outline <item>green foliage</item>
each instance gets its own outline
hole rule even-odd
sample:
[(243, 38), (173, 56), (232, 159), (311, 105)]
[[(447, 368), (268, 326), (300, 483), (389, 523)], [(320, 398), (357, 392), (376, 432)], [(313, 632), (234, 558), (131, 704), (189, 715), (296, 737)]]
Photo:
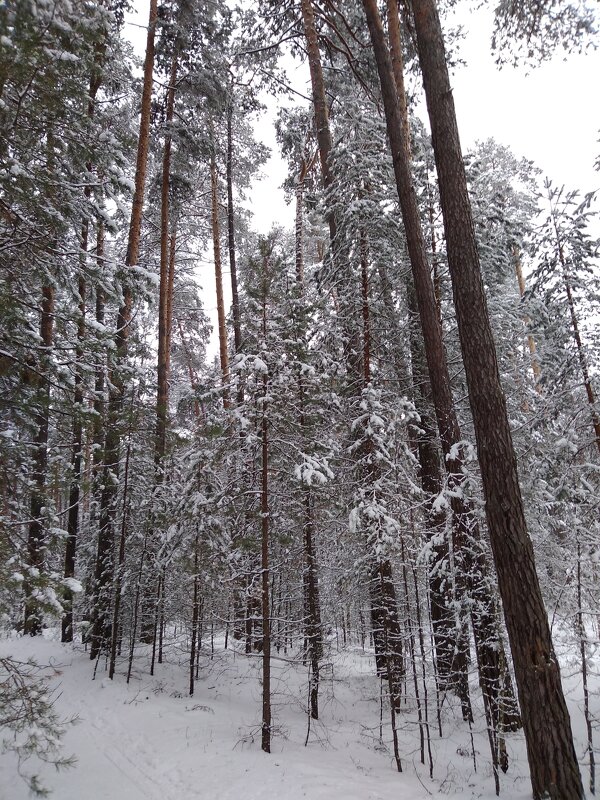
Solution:
[(495, 24), (492, 46), (497, 56), (498, 63), (526, 63), (535, 65), (551, 57), (559, 49), (568, 52), (580, 51), (597, 46), (600, 20), (597, 7), (585, 0), (500, 0), (495, 7)]
[(76, 718), (61, 720), (55, 711), (53, 692), (49, 685), (50, 679), (57, 674), (56, 668), (40, 665), (33, 659), (23, 662), (10, 656), (0, 657), (0, 727), (2, 731), (2, 751), (16, 754), (19, 773), (34, 797), (44, 797), (51, 794), (36, 773), (31, 771), (27, 763), (30, 759), (42, 761), (59, 769), (73, 767), (76, 762), (75, 756), (61, 755), (61, 740), (69, 726), (76, 723)]

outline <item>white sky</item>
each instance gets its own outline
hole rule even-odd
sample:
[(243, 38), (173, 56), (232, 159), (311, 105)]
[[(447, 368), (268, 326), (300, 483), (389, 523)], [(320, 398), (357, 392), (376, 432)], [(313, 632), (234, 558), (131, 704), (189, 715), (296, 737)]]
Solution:
[(532, 159), (556, 183), (587, 191), (600, 186), (600, 174), (594, 171), (593, 165), (600, 152), (599, 134), (600, 124), (600, 52), (564, 57), (560, 52), (549, 62), (529, 72), (511, 67), (497, 68), (490, 54), (491, 20), (484, 10), (470, 14), (467, 25), (467, 36), (461, 48), (461, 54), (468, 64), (457, 72), (453, 79), (454, 93), (463, 148), (467, 148), (477, 140), (491, 137), (512, 148), (516, 155)]
[[(533, 160), (554, 183), (585, 192), (600, 187), (600, 174), (593, 168), (600, 151), (600, 51), (564, 57), (562, 53), (533, 70), (509, 67), (498, 68), (490, 51), (492, 20), (489, 11), (481, 9), (470, 13), (463, 23), (466, 35), (460, 46), (460, 54), (466, 65), (457, 69), (451, 77), (463, 150), (467, 150), (477, 142), (491, 137), (512, 149), (515, 155)], [(260, 138), (273, 149), (273, 156), (265, 168), (265, 178), (255, 183), (251, 207), (255, 213), (255, 226), (262, 232), (268, 231), (274, 222), (291, 226), (293, 215), (292, 209), (286, 206), (278, 187), (286, 176), (286, 167), (278, 156), (270, 113), (256, 130)], [(291, 76), (294, 87), (306, 95), (310, 94), (308, 64), (304, 64)], [(424, 101), (419, 112), (426, 120), (426, 111)]]
[[(600, 187), (600, 175), (592, 166), (600, 153), (600, 52), (564, 57), (562, 53), (534, 70), (509, 67), (498, 69), (490, 52), (491, 17), (489, 10), (470, 11), (463, 23), (466, 35), (459, 52), (466, 64), (451, 76), (463, 151), (469, 149), (476, 141), (491, 137), (512, 149), (515, 154), (533, 160), (554, 183), (585, 192)], [(272, 148), (273, 154), (263, 170), (264, 177), (254, 183), (248, 207), (254, 212), (254, 228), (265, 234), (273, 224), (293, 225), (293, 209), (286, 205), (280, 186), (286, 174), (286, 168), (277, 151), (273, 126), (274, 110), (263, 117), (256, 130), (258, 138)], [(206, 309), (214, 324), (216, 313), (214, 277), (209, 274), (211, 266), (206, 264), (200, 277), (204, 289)], [(294, 87), (306, 95), (310, 94), (308, 63), (297, 68), (290, 77)], [(139, 55), (143, 56), (145, 33), (140, 28), (128, 25), (126, 29)], [(135, 6), (142, 9), (139, 14), (128, 15), (128, 21), (145, 26), (147, 19), (147, 2), (136, 0)], [(226, 300), (229, 293), (229, 275), (224, 273)]]

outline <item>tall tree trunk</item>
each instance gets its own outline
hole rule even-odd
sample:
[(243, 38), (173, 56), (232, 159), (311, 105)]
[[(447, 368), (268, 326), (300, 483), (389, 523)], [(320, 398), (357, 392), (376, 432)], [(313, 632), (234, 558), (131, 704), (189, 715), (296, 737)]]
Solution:
[[(155, 478), (155, 503), (160, 503), (159, 492), (167, 477), (165, 459), (167, 448), (167, 431), (169, 398), (170, 352), (175, 260), (175, 239), (173, 227), (170, 223), (170, 179), (172, 140), (171, 126), (173, 122), (178, 65), (179, 43), (178, 39), (174, 47), (166, 98), (165, 137), (163, 152), (161, 184), (160, 265), (157, 369), (156, 423), (154, 455)], [(153, 671), (156, 648), (157, 619), (162, 577), (162, 566), (158, 578), (159, 591), (155, 592), (152, 585), (156, 570), (156, 561), (154, 557), (150, 571), (145, 577), (142, 599), (142, 618), (140, 636), (142, 642), (153, 645), (151, 675)], [(149, 550), (156, 556), (158, 544), (156, 533), (156, 509), (153, 504), (150, 514)]]
[(198, 644), (199, 608), (199, 536), (197, 531), (194, 543), (194, 564), (193, 587), (192, 612), (191, 643), (189, 667), (189, 695), (193, 696), (194, 692), (195, 674), (196, 648)]
[[(110, 601), (114, 572), (114, 522), (115, 502), (118, 484), (119, 458), (121, 435), (121, 413), (123, 405), (125, 385), (121, 371), (127, 358), (133, 298), (131, 285), (127, 275), (123, 287), (123, 302), (118, 312), (115, 339), (114, 367), (112, 371), (104, 455), (103, 484), (100, 505), (98, 544), (94, 577), (94, 603), (90, 653), (90, 658), (95, 659), (102, 648), (110, 638)], [(135, 266), (138, 261), (148, 152), (153, 78), (155, 34), (157, 19), (157, 0), (150, 0), (141, 107), (140, 129), (138, 139), (134, 192), (130, 222), (125, 267)]]
[[(400, 710), (401, 690), (404, 673), (402, 641), (392, 569), (389, 559), (378, 552), (380, 541), (379, 530), (373, 534), (370, 530), (367, 534), (368, 561), (371, 574), (369, 584), (372, 626), (375, 649), (377, 672), (382, 678), (386, 677), (390, 691), (391, 718), (395, 719), (395, 712)], [(368, 264), (368, 242), (365, 230), (361, 229), (359, 233), (359, 248), (361, 272), (362, 312), (363, 331), (362, 346), (363, 384), (365, 388), (371, 385), (371, 335)], [(361, 486), (372, 488), (373, 494), (377, 492), (376, 487), (381, 478), (381, 472), (373, 452), (372, 440), (368, 439), (365, 443), (362, 455), (366, 458), (366, 466), (362, 467)]]
[[(105, 380), (106, 364), (104, 360), (99, 357), (95, 366), (93, 409), (94, 413), (92, 430), (93, 448), (93, 471), (95, 488), (98, 481), (98, 474), (101, 468), (103, 453), (105, 421)], [(102, 274), (104, 263), (105, 230), (103, 221), (99, 220), (97, 224), (96, 247), (95, 253), (98, 272)], [(105, 293), (99, 282), (96, 287), (95, 308), (95, 322), (103, 328), (105, 320)]]
[(219, 218), (218, 189), (218, 179), (215, 156), (212, 156), (210, 165), (211, 183), (211, 218), (217, 305), (219, 349), (223, 391), (223, 402), (224, 408), (229, 408), (229, 365), (225, 316), (223, 289)]
[(363, 227), (359, 232), (359, 244), (361, 275), (362, 307), (363, 339), (363, 351), (362, 355), (363, 363), (363, 374), (364, 386), (367, 387), (371, 381), (371, 341), (370, 318), (369, 287), (368, 262), (368, 249), (366, 233)]
[(174, 292), (177, 239), (177, 219), (173, 215), (169, 240), (169, 265), (167, 287), (167, 337), (166, 350), (168, 361), (167, 376), (170, 372), (170, 359), (173, 324), (173, 314)]
[[(305, 568), (305, 595), (306, 599), (305, 610), (306, 619), (305, 626), (305, 634), (310, 665), (309, 698), (310, 715), (312, 719), (319, 719), (319, 706), (320, 662), (323, 652), (317, 561), (314, 544), (314, 520), (313, 499), (310, 487), (306, 485), (303, 489), (304, 510), (303, 521)], [(301, 425), (305, 425), (305, 416), (301, 410)]]
[[(485, 701), (496, 729), (501, 714), (498, 703), (503, 681), (500, 659), (501, 646), (496, 621), (495, 602), (489, 586), (488, 573), (481, 545), (481, 534), (471, 504), (464, 496), (462, 487), (465, 479), (465, 466), (461, 433), (451, 391), (450, 379), (433, 285), (411, 172), (411, 159), (408, 117), (402, 70), (402, 56), (397, 39), (392, 38), (394, 64), (391, 59), (376, 4), (373, 0), (363, 0), (378, 67), (398, 192), (411, 264), (433, 399), (447, 475), (453, 519), (454, 550), (459, 566), (457, 578), (459, 596), (463, 597), (468, 586), (474, 602), (474, 612), (471, 616), (480, 669), (480, 680)], [(470, 718), (470, 708), (467, 697), (461, 696), (464, 718)], [(396, 17), (393, 31), (399, 30)]]
[[(111, 634), (109, 670), (109, 679), (113, 680), (116, 668), (116, 660), (121, 630), (120, 619), (120, 611), (123, 581), (123, 574), (125, 559), (125, 552), (129, 495), (129, 470), (131, 450), (131, 428), (130, 426), (125, 458), (122, 514), (118, 553), (118, 563), (115, 577), (113, 611), (113, 618)], [(132, 392), (132, 407), (135, 396)]]
[[(310, 667), (309, 696), (309, 712), (312, 719), (319, 719), (319, 707), (320, 663), (323, 653), (323, 647), (319, 593), (318, 567), (314, 539), (314, 520), (313, 495), (310, 485), (302, 486), (303, 506), (304, 582), (305, 606), (305, 636)], [(299, 404), (300, 408), (300, 427), (304, 440), (308, 435), (308, 423), (305, 411), (305, 392), (301, 373), (298, 377)]]
[(227, 108), (227, 142), (226, 165), (227, 199), (228, 250), (229, 256), (230, 274), (232, 294), (232, 310), (234, 333), (234, 346), (236, 354), (240, 352), (242, 344), (241, 321), (237, 275), (235, 236), (235, 224), (233, 198), (233, 137), (232, 124), (234, 99), (230, 96)]
[(295, 263), (296, 282), (302, 294), (303, 292), (304, 280), (304, 188), (306, 177), (309, 172), (312, 168), (318, 156), (319, 151), (318, 147), (311, 158), (305, 150), (301, 158), (298, 174), (296, 179), (295, 194)]
[[(271, 652), (270, 627), (269, 556), (269, 530), (270, 524), (268, 466), (268, 419), (267, 414), (268, 374), (264, 373), (263, 378), (262, 410), (261, 417), (261, 606), (262, 628), (262, 724), (261, 747), (264, 752), (270, 753), (271, 743), (271, 723), (270, 666)], [(263, 342), (267, 340), (267, 293), (265, 276), (265, 287), (263, 291)]]
[(304, 286), (304, 264), (303, 243), (304, 233), (303, 229), (304, 223), (303, 205), (304, 201), (304, 181), (302, 175), (304, 168), (304, 159), (303, 161), (299, 176), (296, 183), (295, 192), (295, 268), (297, 285)]
[[(160, 263), (158, 331), (156, 421), (154, 455), (155, 475), (155, 489), (160, 489), (166, 479), (165, 466), (169, 396), (170, 351), (175, 261), (175, 239), (173, 227), (170, 223), (170, 177), (172, 142), (171, 128), (174, 114), (176, 85), (178, 68), (179, 42), (176, 41), (169, 74), (169, 81), (167, 89), (165, 123), (165, 139), (163, 149), (161, 184)], [(159, 593), (155, 593), (151, 586), (154, 570), (150, 570), (150, 574), (146, 576), (142, 598), (141, 642), (154, 644), (153, 655), (156, 647), (156, 613)], [(156, 508), (150, 510), (150, 524), (152, 532), (149, 538), (149, 551), (156, 553), (157, 541), (155, 533)], [(160, 575), (158, 581), (160, 586), (161, 579)]]
[[(314, 539), (314, 521), (313, 494), (310, 484), (302, 486), (303, 520), (305, 617), (305, 636), (308, 656), (310, 663), (309, 698), (309, 712), (312, 719), (319, 719), (320, 662), (323, 652), (323, 647), (319, 593), (318, 568)], [(303, 188), (307, 170), (311, 167), (303, 156), (296, 186), (295, 264), (296, 270), (296, 286), (300, 297), (304, 300), (304, 281), (303, 254), (304, 248), (303, 225)], [(302, 440), (308, 444), (309, 436), (309, 424), (306, 413), (306, 402), (304, 380), (299, 369), (297, 379), (300, 414), (299, 418)]]
[(50, 401), (50, 353), (53, 341), (55, 289), (52, 285), (43, 286), (40, 322), (40, 337), (43, 349), (41, 361), (46, 369), (40, 371), (44, 373), (37, 393), (35, 419), (37, 430), (34, 440), (35, 446), (33, 457), (32, 484), (30, 504), (30, 518), (27, 541), (27, 564), (29, 573), (24, 584), (26, 597), (25, 604), (24, 633), (32, 636), (40, 634), (42, 629), (42, 613), (39, 603), (33, 595), (30, 579), (35, 580), (43, 570), (45, 557), (45, 526), (43, 518), (43, 510), (46, 505), (46, 486), (48, 463), (48, 448)]
[[(309, 64), (317, 141), (323, 187), (326, 192), (333, 186), (333, 176), (329, 162), (332, 145), (332, 141), (320, 53), (312, 0), (302, 0), (301, 7)], [(372, 566), (367, 580), (372, 593), (371, 602), (372, 606), (373, 624), (382, 632), (382, 626), (395, 625), (398, 617), (394, 587), (391, 578), (391, 566), (382, 564), (383, 574), (379, 575), (379, 566)], [(354, 314), (350, 313), (343, 321), (344, 346), (349, 380), (348, 391), (357, 397), (363, 385), (363, 374), (364, 364), (361, 357), (360, 334), (358, 327), (354, 323)], [(327, 215), (330, 234), (330, 246), (332, 259), (342, 262), (341, 254), (336, 249), (337, 226), (334, 213), (330, 211)], [(384, 674), (387, 664), (383, 634), (375, 637), (375, 643), (378, 650), (377, 667), (379, 674)], [(391, 642), (395, 638), (391, 632), (388, 638)], [(383, 595), (380, 587), (384, 587)]]
[[(83, 378), (80, 365), (83, 355), (83, 344), (85, 333), (86, 287), (84, 276), (79, 277), (79, 294), (80, 298), (77, 339), (74, 397), (74, 414), (71, 465), (71, 480), (69, 494), (69, 505), (67, 523), (67, 538), (65, 550), (64, 577), (68, 579), (74, 579), (80, 504), (80, 490), (82, 467), (83, 426), (82, 422), (83, 402)], [(61, 626), (61, 642), (73, 642), (73, 592), (71, 586), (66, 586), (64, 593), (64, 613)], [(81, 246), (83, 254), (87, 251), (88, 239), (88, 225), (87, 221), (83, 225)]]
[(441, 686), (452, 689), (464, 704), (470, 705), (468, 679), (468, 652), (462, 644), (464, 633), (455, 623), (455, 598), (450, 571), (450, 554), (445, 511), (434, 503), (443, 490), (443, 475), (440, 464), (435, 423), (430, 416), (428, 407), (431, 401), (431, 390), (422, 335), (415, 329), (418, 324), (418, 310), (412, 281), (407, 281), (407, 307), (412, 318), (409, 333), (415, 406), (420, 418), (417, 432), (412, 431), (412, 436), (416, 441), (419, 464), (419, 476), (426, 499), (426, 513), (428, 534), (432, 543), (432, 554), (428, 572), (431, 615), (436, 655), (436, 663)]
[[(329, 159), (332, 146), (332, 141), (329, 123), (329, 114), (322, 68), (318, 39), (315, 22), (312, 0), (301, 0), (301, 7), (307, 50), (311, 81), (316, 133), (320, 160), (323, 188), (327, 192), (333, 184), (333, 176), (330, 168)], [(335, 248), (336, 230), (336, 222), (334, 214), (330, 212), (327, 217), (330, 231), (331, 247)]]
[(161, 236), (160, 259), (159, 308), (158, 335), (157, 381), (156, 422), (156, 433), (154, 458), (158, 483), (162, 483), (164, 476), (164, 458), (166, 451), (167, 418), (169, 397), (170, 335), (170, 309), (172, 305), (172, 299), (169, 294), (173, 287), (174, 273), (174, 264), (170, 258), (171, 252), (170, 219), (169, 212), (171, 145), (172, 140), (171, 127), (173, 119), (178, 62), (177, 47), (171, 65), (167, 95), (165, 127), (166, 127), (163, 155), (161, 187)]
[(486, 513), (515, 669), (526, 739), (534, 798), (580, 800), (583, 792), (559, 670), (535, 567), (533, 549), (526, 527), (515, 456), (482, 280), (460, 143), (440, 21), (434, 0), (412, 0), (418, 49), (432, 133), (455, 308), (478, 449), (486, 506)]

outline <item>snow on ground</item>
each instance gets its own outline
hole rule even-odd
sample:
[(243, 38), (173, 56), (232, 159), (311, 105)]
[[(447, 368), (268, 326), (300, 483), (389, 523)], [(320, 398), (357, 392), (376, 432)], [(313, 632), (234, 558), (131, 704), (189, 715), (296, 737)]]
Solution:
[[(0, 640), (0, 654), (36, 658), (40, 663), (51, 664), (59, 673), (52, 680), (56, 690), (56, 708), (62, 717), (78, 716), (79, 721), (65, 736), (65, 752), (77, 756), (77, 766), (59, 773), (43, 764), (38, 772), (56, 800), (180, 800), (185, 797), (218, 800), (416, 800), (429, 797), (480, 798), (490, 800), (495, 796), (487, 740), (481, 718), (473, 725), (477, 767), (475, 773), (469, 731), (452, 702), (446, 700), (443, 710), (443, 741), (432, 723), (433, 782), (420, 760), (417, 718), (411, 700), (398, 720), (403, 773), (397, 773), (390, 744), (391, 736), (388, 714), (384, 708), (383, 744), (379, 738), (380, 713), (379, 686), (371, 654), (358, 649), (331, 653), (331, 664), (325, 668), (321, 689), (321, 720), (314, 722), (306, 748), (306, 669), (282, 656), (272, 658), (272, 683), (275, 732), (270, 756), (260, 750), (260, 658), (226, 650), (218, 640), (213, 659), (203, 650), (194, 697), (189, 697), (185, 650), (171, 647), (165, 663), (157, 666), (151, 678), (146, 655), (137, 656), (131, 682), (126, 685), (124, 662), (113, 682), (108, 679), (102, 662), (93, 681), (93, 665), (81, 646), (62, 645), (48, 633), (45, 639), (16, 638)], [(514, 800), (530, 797), (523, 736), (515, 733), (507, 739), (511, 765), (507, 776), (501, 776), (503, 795)], [(17, 775), (16, 760), (11, 754), (0, 757), (0, 799), (25, 800), (29, 790)], [(578, 742), (578, 754), (584, 751), (583, 740)], [(31, 760), (25, 768), (39, 770)], [(435, 708), (429, 710), (435, 724)]]

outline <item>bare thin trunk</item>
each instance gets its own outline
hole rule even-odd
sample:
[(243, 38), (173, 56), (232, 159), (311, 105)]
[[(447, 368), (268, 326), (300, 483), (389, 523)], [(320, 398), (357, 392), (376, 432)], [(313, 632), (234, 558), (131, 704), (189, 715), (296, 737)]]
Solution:
[(116, 661), (119, 639), (121, 634), (120, 627), (120, 612), (124, 565), (127, 523), (129, 469), (131, 449), (131, 432), (128, 440), (125, 460), (124, 473), (123, 503), (121, 527), (119, 544), (118, 563), (115, 578), (113, 609), (113, 622), (112, 626), (109, 671), (109, 679), (113, 679), (116, 667)]
[(371, 383), (371, 344), (370, 321), (369, 287), (368, 264), (368, 246), (366, 233), (364, 229), (360, 229), (359, 240), (361, 272), (362, 304), (363, 338), (363, 375), (364, 385), (367, 386)]
[[(535, 388), (539, 395), (543, 392), (540, 381), (541, 377), (541, 370), (538, 358), (536, 352), (536, 343), (534, 338), (531, 334), (527, 334), (527, 340), (530, 356)], [(519, 288), (520, 297), (522, 298), (525, 294), (526, 288), (518, 245), (514, 245), (512, 250), (516, 274)], [(523, 320), (526, 327), (530, 324), (530, 318), (526, 315)]]
[(303, 170), (302, 168), (296, 184), (295, 193), (295, 202), (296, 206), (295, 213), (295, 262), (296, 278), (297, 282), (300, 286), (304, 286), (304, 256), (303, 252), (304, 226), (304, 216), (303, 212), (304, 194), (304, 181), (302, 175)]
[[(94, 478), (96, 483), (102, 461), (103, 451), (103, 437), (105, 417), (105, 406), (104, 397), (106, 364), (99, 357), (95, 367), (94, 395), (93, 406), (94, 413), (93, 426), (93, 464)], [(104, 249), (105, 235), (104, 224), (100, 219), (97, 224), (96, 257), (97, 267), (101, 273), (104, 262)], [(95, 320), (98, 325), (104, 326), (105, 318), (105, 300), (104, 291), (101, 286), (96, 285)]]
[(581, 549), (580, 541), (577, 541), (577, 613), (576, 624), (580, 648), (581, 667), (584, 701), (584, 713), (587, 735), (587, 747), (589, 762), (589, 779), (590, 793), (595, 795), (595, 757), (593, 741), (593, 718), (590, 713), (588, 674), (587, 639), (583, 614), (582, 602)]

